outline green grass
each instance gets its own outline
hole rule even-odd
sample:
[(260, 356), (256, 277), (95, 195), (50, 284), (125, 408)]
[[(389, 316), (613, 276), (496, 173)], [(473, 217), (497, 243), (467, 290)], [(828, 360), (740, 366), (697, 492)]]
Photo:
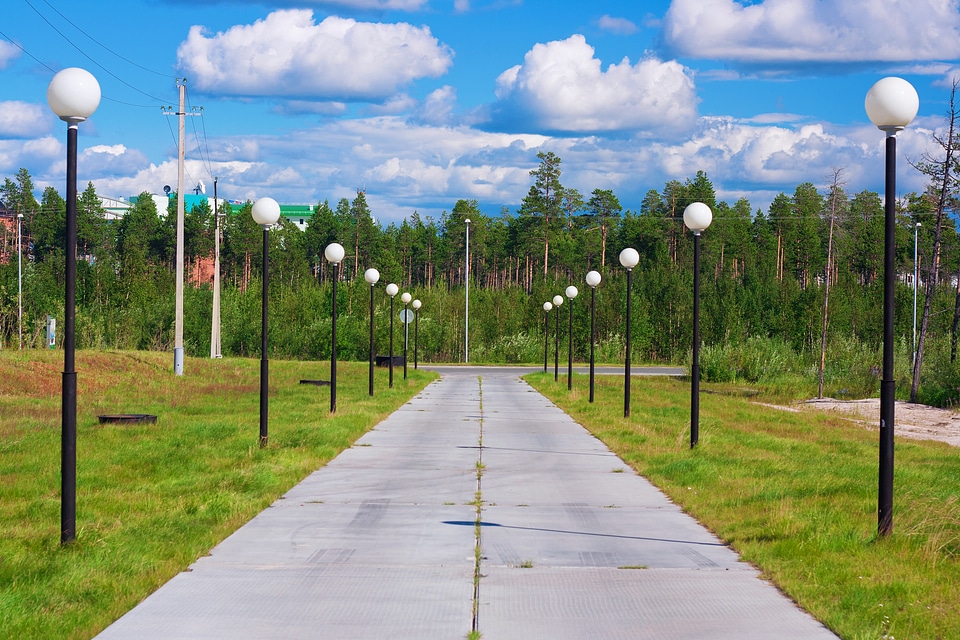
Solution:
[[(329, 362), (270, 361), (269, 446), (259, 448), (259, 359), (186, 359), (184, 377), (174, 376), (172, 354), (135, 352), (81, 352), (77, 354), (78, 390), (77, 425), (77, 539), (72, 545), (60, 546), (60, 403), (62, 351), (2, 350), (0, 360), (0, 638), (90, 638), (263, 509), (308, 474), (325, 464), (432, 380), (435, 374), (409, 369), (408, 381), (395, 368), (393, 389), (388, 388), (386, 370), (376, 370), (375, 397), (369, 397), (367, 364), (339, 362), (337, 414), (329, 414), (329, 388), (299, 384), (299, 379), (329, 379)], [(98, 414), (145, 413), (159, 416), (155, 425), (99, 425)]]
[(712, 385), (701, 385), (700, 445), (689, 449), (690, 382), (664, 378), (633, 378), (630, 419), (623, 418), (622, 377), (597, 376), (595, 403), (588, 403), (587, 377), (577, 376), (572, 393), (549, 375), (535, 374), (526, 378), (704, 525), (711, 529), (797, 602), (843, 638), (960, 638), (960, 506), (959, 502), (960, 452), (944, 443), (896, 439), (894, 535), (877, 539), (878, 434), (842, 417), (809, 411), (795, 413), (759, 405), (768, 398)]

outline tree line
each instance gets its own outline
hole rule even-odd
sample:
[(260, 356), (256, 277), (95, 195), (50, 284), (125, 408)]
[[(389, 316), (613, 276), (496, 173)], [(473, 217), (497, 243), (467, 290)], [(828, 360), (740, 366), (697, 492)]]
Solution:
[[(376, 267), (383, 276), (375, 292), (378, 348), (386, 349), (389, 303), (381, 288), (391, 281), (423, 301), (418, 337), (421, 362), (463, 360), (467, 218), (470, 222), (470, 361), (540, 362), (559, 314), (564, 336), (572, 307), (575, 359), (584, 361), (589, 351), (589, 292), (583, 276), (593, 268), (604, 278), (596, 291), (597, 354), (602, 361), (619, 362), (625, 354), (625, 274), (617, 259), (622, 248), (634, 247), (642, 257), (634, 272), (632, 344), (634, 360), (683, 363), (691, 350), (693, 242), (681, 219), (685, 206), (698, 200), (713, 209), (713, 223), (702, 235), (701, 332), (705, 347), (731, 348), (761, 339), (785, 346), (801, 361), (815, 363), (827, 344), (853, 341), (868, 352), (879, 351), (882, 322), (883, 204), (876, 192), (846, 193), (840, 169), (823, 189), (808, 181), (775, 197), (765, 212), (743, 198), (731, 203), (719, 201), (705, 172), (647, 191), (638, 210), (623, 210), (614, 191), (598, 187), (586, 195), (562, 183), (562, 159), (550, 152), (540, 152), (527, 194), (517, 209), (487, 216), (476, 200), (460, 199), (437, 219), (414, 212), (401, 222), (376, 223), (362, 190), (352, 199), (319, 202), (304, 232), (284, 219), (269, 233), (271, 285), (270, 343), (275, 356), (322, 359), (330, 357), (331, 267), (324, 262), (323, 249), (334, 240), (346, 247), (339, 290), (338, 350), (342, 358), (367, 358), (369, 287), (362, 278), (365, 268)], [(77, 345), (98, 348), (173, 349), (176, 199), (163, 211), (144, 193), (119, 220), (108, 220), (92, 183), (78, 196)], [(956, 209), (955, 184), (927, 166), (932, 184), (924, 193), (908, 193), (897, 201), (896, 316), (899, 361), (912, 361), (914, 242), (916, 233), (921, 299), (930, 305), (925, 312), (932, 389), (957, 396), (955, 357), (960, 298), (960, 243), (950, 214)], [(4, 181), (0, 195), (11, 215), (24, 214), (24, 342), (40, 347), (46, 314), (62, 317), (65, 202), (53, 186), (45, 189), (37, 203), (30, 173), (24, 169)], [(239, 206), (221, 203), (222, 350), (226, 356), (258, 354), (262, 230), (251, 218), (249, 202)], [(199, 275), (212, 256), (217, 219), (207, 201), (186, 211), (184, 252), (189, 283), (185, 301), (185, 344), (187, 355), (209, 354), (212, 283)], [(15, 346), (18, 338), (16, 261), (0, 266), (0, 339), (5, 347)], [(541, 304), (574, 283), (584, 294), (545, 317)], [(2, 239), (4, 256), (16, 256), (15, 238), (8, 231)]]

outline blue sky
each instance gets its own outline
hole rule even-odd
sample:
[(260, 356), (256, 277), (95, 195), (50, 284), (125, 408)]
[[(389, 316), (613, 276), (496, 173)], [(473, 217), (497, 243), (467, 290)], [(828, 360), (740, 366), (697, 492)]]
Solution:
[[(161, 107), (177, 105), (176, 78), (186, 78), (188, 106), (202, 107), (202, 117), (187, 117), (186, 188), (218, 178), (220, 197), (241, 200), (269, 196), (286, 203), (334, 202), (364, 188), (375, 217), (383, 222), (398, 221), (415, 211), (437, 217), (461, 198), (476, 199), (488, 214), (517, 205), (529, 189), (538, 151), (553, 151), (562, 158), (562, 183), (587, 195), (595, 188), (612, 189), (626, 208), (636, 209), (647, 190), (706, 171), (723, 201), (747, 197), (756, 210), (805, 180), (825, 189), (835, 168), (842, 168), (847, 191), (882, 190), (883, 135), (867, 120), (862, 103), (869, 86), (884, 75), (900, 75), (915, 85), (921, 100), (919, 117), (900, 136), (900, 157), (916, 160), (934, 148), (931, 135), (943, 125), (952, 78), (960, 75), (960, 0), (661, 0), (657, 1), (507, 0), (103, 0), (84, 6), (59, 0), (5, 0), (0, 37), (0, 177), (13, 177), (20, 167), (29, 169), (39, 189), (51, 184), (64, 193), (65, 127), (46, 106), (46, 87), (56, 70), (73, 65), (95, 74), (104, 91), (100, 108), (80, 129), (79, 188), (91, 180), (101, 196), (124, 197), (176, 185), (176, 118), (163, 115)], [(898, 191), (922, 191), (926, 181), (901, 158)]]

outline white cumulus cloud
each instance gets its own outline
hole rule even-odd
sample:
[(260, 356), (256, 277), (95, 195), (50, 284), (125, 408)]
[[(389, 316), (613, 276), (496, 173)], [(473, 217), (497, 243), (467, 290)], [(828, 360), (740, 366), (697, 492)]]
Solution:
[(201, 25), (191, 27), (188, 37), (178, 48), (179, 66), (199, 90), (223, 94), (246, 96), (279, 96), (333, 100), (381, 100), (394, 94), (403, 86), (419, 78), (443, 76), (452, 63), (452, 51), (432, 36), (429, 27), (418, 27), (405, 23), (371, 23), (331, 16), (317, 24), (311, 10), (280, 10), (251, 25), (238, 25), (210, 36)]
[(615, 17), (605, 14), (598, 21), (598, 26), (603, 30), (622, 35), (629, 35), (635, 33), (638, 29), (636, 24), (626, 18)]
[(0, 40), (0, 69), (5, 68), (11, 61), (19, 56), (21, 52), (19, 48), (12, 44), (4, 40)]
[(38, 104), (13, 100), (15, 101), (0, 101), (0, 136), (12, 138), (31, 138), (48, 132), (51, 128), (52, 116)]
[(960, 56), (960, 0), (764, 0), (758, 3), (733, 0), (674, 0), (663, 21), (663, 38), (668, 47), (681, 55), (756, 64), (794, 64), (814, 62), (892, 62), (954, 59)]
[(536, 45), (525, 55), (523, 63), (505, 71), (498, 77), (496, 93), (499, 103), (494, 107), (495, 119), (508, 126), (511, 120), (517, 125), (558, 132), (606, 132), (647, 129), (660, 133), (662, 129), (676, 130), (690, 126), (695, 119), (697, 102), (693, 78), (680, 63), (646, 56), (633, 65), (626, 57), (618, 64), (611, 64), (604, 70), (584, 36), (577, 34), (565, 40)]

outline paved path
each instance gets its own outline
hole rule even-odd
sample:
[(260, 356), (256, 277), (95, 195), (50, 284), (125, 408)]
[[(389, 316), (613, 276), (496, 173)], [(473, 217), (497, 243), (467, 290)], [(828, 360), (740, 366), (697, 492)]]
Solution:
[(520, 380), (516, 369), (459, 367), (442, 370), (442, 377), (346, 450), (98, 636), (103, 639), (381, 639), (463, 639), (475, 628), (486, 639), (675, 638), (832, 638), (836, 637), (764, 580), (730, 550), (540, 394)]

